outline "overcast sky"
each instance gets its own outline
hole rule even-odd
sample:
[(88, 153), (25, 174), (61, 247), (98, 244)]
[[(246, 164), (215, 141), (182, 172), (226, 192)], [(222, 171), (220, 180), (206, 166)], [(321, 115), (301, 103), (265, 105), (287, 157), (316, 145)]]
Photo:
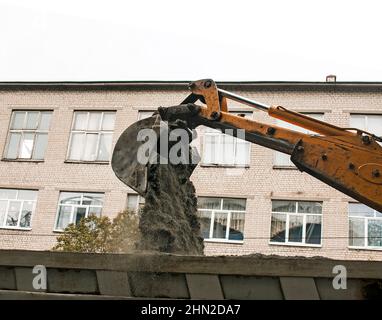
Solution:
[(337, 74), (337, 81), (382, 81), (382, 9), (381, 1), (340, 1), (336, 0), (296, 1), (194, 0), (190, 1), (172, 0), (102, 0), (0, 0), (0, 81), (121, 80), (194, 80), (208, 77), (216, 80), (323, 81), (327, 74)]

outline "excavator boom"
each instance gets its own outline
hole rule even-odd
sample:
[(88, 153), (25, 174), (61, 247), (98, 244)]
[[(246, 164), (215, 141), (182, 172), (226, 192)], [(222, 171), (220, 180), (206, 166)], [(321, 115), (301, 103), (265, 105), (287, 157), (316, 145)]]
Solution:
[[(380, 137), (358, 129), (344, 128), (338, 127), (293, 111), (288, 110), (280, 106), (269, 106), (240, 96), (218, 88), (213, 80), (206, 79), (192, 82), (190, 86), (191, 93), (180, 105), (166, 108), (160, 107), (157, 114), (150, 120), (146, 120), (148, 125), (162, 120), (171, 123), (182, 123), (186, 127), (192, 129), (200, 125), (222, 130), (226, 133), (256, 144), (291, 155), (292, 161), (300, 171), (304, 171), (338, 190), (382, 213), (382, 148), (378, 142), (382, 141)], [(144, 195), (145, 168), (145, 164), (138, 164), (132, 159), (134, 152), (129, 154), (127, 150), (137, 149), (129, 145), (137, 144), (137, 130), (128, 128), (122, 135), (117, 143), (113, 154), (112, 165), (114, 171), (119, 178), (138, 192)], [(254, 121), (228, 112), (227, 100), (233, 100), (265, 112), (270, 116), (309, 130), (314, 131), (317, 135), (306, 134), (277, 126)], [(136, 129), (145, 127), (145, 123), (132, 124)], [(135, 181), (140, 181), (140, 186), (135, 185)], [(137, 178), (137, 173), (141, 171), (141, 176)], [(126, 168), (126, 160), (129, 164), (129, 169)]]

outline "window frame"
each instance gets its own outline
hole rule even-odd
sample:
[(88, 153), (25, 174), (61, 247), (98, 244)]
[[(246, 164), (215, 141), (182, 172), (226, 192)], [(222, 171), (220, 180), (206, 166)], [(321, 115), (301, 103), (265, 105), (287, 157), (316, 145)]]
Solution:
[[(106, 164), (110, 163), (112, 155), (113, 140), (115, 128), (116, 112), (115, 110), (74, 110), (73, 113), (72, 121), (69, 139), (65, 162), (70, 163), (97, 163)], [(90, 113), (101, 113), (101, 118), (100, 120), (99, 129), (95, 130), (91, 130), (85, 129), (81, 130), (75, 130), (74, 128), (76, 117), (76, 113), (87, 113), (86, 124), (87, 129), (89, 123)], [(83, 159), (86, 142), (86, 136), (89, 134), (97, 134), (96, 151), (96, 155), (97, 155), (95, 160), (85, 160)], [(106, 133), (110, 134), (112, 138), (110, 155), (108, 160), (98, 160), (100, 145), (100, 139), (101, 135)], [(83, 145), (82, 151), (80, 159), (70, 159), (70, 155), (71, 151), (73, 134), (82, 134), (85, 138), (85, 142)], [(114, 113), (115, 117), (114, 118), (114, 124), (112, 130), (102, 130), (103, 121), (105, 113)]]
[[(283, 153), (278, 151), (274, 151), (273, 154), (273, 161), (272, 165), (273, 169), (298, 170), (298, 169), (293, 163), (291, 160), (290, 155), (288, 155), (289, 157), (288, 161), (288, 165), (280, 164), (276, 164), (276, 160), (278, 154), (286, 155)], [(326, 112), (317, 112), (311, 111), (313, 112), (299, 112), (302, 114), (311, 117), (311, 115), (317, 115), (322, 116), (318, 119), (313, 117), (314, 119), (324, 121), (325, 113)], [(293, 125), (289, 123), (280, 119), (276, 119), (276, 121), (275, 125), (279, 127), (285, 128), (291, 130), (295, 130), (295, 129), (287, 127), (283, 127), (283, 123), (279, 123), (282, 121), (287, 123), (287, 125)], [(304, 128), (300, 127), (302, 133), (319, 135), (318, 134), (314, 132)]]
[[(35, 213), (35, 212), (37, 205), (38, 194), (38, 190), (32, 189), (24, 189), (6, 188), (2, 188), (0, 189), (14, 190), (16, 191), (16, 195), (15, 199), (6, 199), (0, 198), (0, 201), (7, 201), (6, 211), (2, 221), (0, 221), (0, 229), (20, 230), (24, 231), (28, 231), (32, 230), (32, 218)], [(9, 209), (10, 205), (10, 202), (18, 202), (20, 203), (20, 207), (18, 217), (18, 221), (17, 226), (7, 226), (6, 223)], [(33, 202), (33, 204), (29, 227), (22, 227), (20, 226), (22, 211), (24, 204), (24, 202)], [(27, 191), (32, 191), (36, 192), (36, 198), (33, 200), (18, 199), (19, 192), (24, 190)]]
[[(102, 216), (102, 214), (104, 202), (105, 193), (99, 192), (91, 192), (71, 191), (60, 191), (59, 196), (56, 213), (56, 216), (53, 231), (56, 232), (64, 232), (65, 228), (70, 224), (71, 224), (75, 223), (74, 218), (74, 214), (75, 208), (86, 208), (85, 218), (89, 217), (89, 211), (90, 207), (94, 207), (101, 208), (100, 216)], [(63, 229), (56, 228), (58, 227), (58, 223), (60, 216), (60, 208), (63, 206), (71, 207), (70, 217), (70, 221), (67, 226)], [(62, 204), (60, 199), (62, 193), (76, 193), (81, 194), (81, 203), (79, 204)], [(84, 195), (89, 194), (96, 194), (94, 193), (98, 194), (103, 195), (102, 205), (84, 205), (83, 203)]]
[[(324, 216), (322, 210), (320, 214), (316, 213), (298, 213), (298, 202), (317, 202), (321, 203), (323, 208), (323, 201), (301, 200), (275, 199), (272, 199), (272, 201), (286, 201), (295, 202), (296, 208), (295, 212), (284, 212), (274, 211), (271, 208), (270, 227), (270, 231), (272, 231), (272, 223), (273, 213), (278, 214), (286, 214), (285, 226), (286, 224), (285, 233), (285, 242), (277, 242), (270, 239), (268, 243), (271, 245), (295, 246), (318, 248), (321, 248), (323, 243), (323, 236)], [(311, 216), (321, 216), (320, 244), (316, 244), (306, 243), (306, 219), (308, 215)], [(293, 242), (289, 241), (289, 229), (290, 215), (303, 216), (302, 229), (302, 242)]]
[[(127, 193), (125, 209), (128, 210), (132, 210), (137, 213), (139, 213), (139, 212), (143, 207), (145, 203), (145, 198), (140, 195), (136, 193)], [(137, 202), (134, 209), (129, 208), (128, 204), (129, 200), (129, 196), (130, 197), (133, 196), (137, 197)]]
[[(245, 235), (244, 237), (245, 226), (245, 222), (246, 208), (244, 211), (240, 210), (231, 210), (223, 209), (223, 203), (224, 199), (242, 199), (246, 200), (246, 206), (247, 204), (247, 198), (235, 198), (221, 197), (223, 198), (217, 197), (202, 197), (205, 198), (214, 198), (220, 200), (220, 209), (208, 209), (198, 208), (197, 211), (210, 212), (210, 223), (209, 238), (202, 238), (206, 242), (210, 242), (233, 243), (240, 244), (244, 243)], [(243, 232), (243, 240), (235, 240), (229, 239), (229, 235), (231, 220), (232, 213), (240, 213), (244, 215), (244, 224), (242, 234)], [(225, 238), (213, 238), (213, 233), (215, 221), (215, 212), (220, 213), (227, 213), (227, 221)], [(198, 218), (199, 220), (199, 215)]]
[[(372, 128), (369, 128), (369, 117), (372, 116), (376, 116), (381, 118), (381, 122), (382, 120), (382, 113), (361, 113), (363, 112), (358, 113), (350, 112), (349, 115), (349, 126), (351, 127), (355, 127), (351, 125), (352, 120), (352, 116), (360, 116), (364, 117), (365, 127), (366, 128), (355, 128), (358, 129), (363, 130), (370, 133), (371, 134), (377, 134), (370, 129)], [(382, 138), (382, 134), (380, 137)], [(380, 141), (379, 143), (381, 144)]]
[[(224, 143), (223, 139), (226, 134), (219, 129), (215, 129), (204, 126), (202, 137), (202, 152), (200, 164), (203, 167), (212, 167), (235, 168), (249, 168), (251, 164), (251, 143), (247, 141), (240, 139), (242, 143), (247, 145), (248, 151), (248, 157), (245, 164), (240, 164), (236, 163), (237, 151), (237, 140), (240, 138), (233, 137), (234, 149), (234, 153), (233, 157), (235, 161), (235, 163), (224, 164), (219, 162), (217, 163), (211, 163), (205, 162), (206, 146), (207, 148), (206, 140), (206, 136), (218, 136), (218, 143), (216, 144), (218, 148), (218, 154), (220, 154)], [(228, 112), (236, 115), (240, 114), (244, 114), (248, 115), (247, 119), (253, 119), (253, 112), (247, 110), (243, 111), (233, 110)]]
[(350, 218), (362, 219), (364, 224), (363, 226), (364, 230), (364, 241), (365, 245), (363, 246), (358, 246), (360, 245), (354, 246), (349, 244), (349, 241), (348, 244), (348, 248), (350, 249), (367, 250), (374, 250), (381, 251), (382, 249), (382, 245), (380, 246), (369, 246), (368, 244), (369, 236), (368, 238), (369, 229), (368, 231), (369, 220), (377, 220), (382, 222), (382, 217), (378, 217), (375, 215), (379, 212), (378, 211), (372, 208), (369, 209), (373, 210), (373, 216), (371, 217), (354, 216), (350, 216), (350, 204), (361, 204), (357, 202), (349, 202), (348, 205), (348, 238), (350, 241)]
[[(2, 155), (2, 161), (28, 162), (45, 162), (45, 156), (48, 144), (49, 133), (51, 125), (51, 121), (53, 114), (54, 110), (48, 109), (14, 109), (11, 111), (11, 115), (7, 133), (7, 137), (4, 149)], [(24, 133), (33, 134), (33, 145), (30, 158), (20, 158), (20, 153), (21, 143), (23, 140)], [(36, 141), (37, 134), (45, 134), (47, 137), (46, 149), (44, 151), (44, 157), (41, 159), (37, 159), (33, 158), (35, 153)], [(16, 133), (20, 134), (20, 138), (18, 142), (17, 149), (17, 158), (8, 158), (7, 155), (9, 150), (10, 138), (12, 133)], [(33, 112), (38, 112), (38, 115), (36, 129), (22, 129), (26, 126), (28, 114)], [(12, 124), (14, 120), (15, 114), (18, 112), (25, 113), (24, 118), (23, 124), (23, 128), (19, 129), (12, 129)], [(41, 113), (50, 113), (51, 117), (49, 123), (48, 129), (39, 129), (41, 121)]]
[[(155, 111), (156, 110), (149, 110), (139, 109), (138, 112), (137, 119), (138, 121), (151, 117)], [(149, 116), (144, 116), (144, 114), (147, 114), (150, 113), (152, 114)]]

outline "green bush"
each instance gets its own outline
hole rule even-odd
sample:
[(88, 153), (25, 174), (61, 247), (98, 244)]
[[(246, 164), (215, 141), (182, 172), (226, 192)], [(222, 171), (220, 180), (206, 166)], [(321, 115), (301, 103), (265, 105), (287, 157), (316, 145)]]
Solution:
[(91, 216), (84, 218), (78, 223), (68, 225), (64, 231), (64, 233), (57, 238), (57, 243), (52, 250), (58, 251), (73, 252), (100, 253), (121, 253), (133, 251), (139, 238), (139, 218), (137, 213), (126, 210), (117, 215), (112, 221), (107, 217), (101, 217)]

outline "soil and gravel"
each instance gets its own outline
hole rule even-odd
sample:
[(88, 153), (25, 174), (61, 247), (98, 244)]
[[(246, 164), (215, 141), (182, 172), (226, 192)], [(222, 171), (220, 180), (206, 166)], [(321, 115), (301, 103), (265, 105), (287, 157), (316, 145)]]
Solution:
[(181, 254), (202, 255), (204, 247), (202, 238), (200, 235), (200, 225), (197, 218), (197, 200), (194, 186), (190, 179), (194, 166), (185, 164), (171, 165), (173, 164), (154, 164), (149, 166), (148, 171), (148, 182), (147, 193), (145, 197), (145, 205), (141, 212), (139, 227), (142, 235), (139, 245), (140, 250)]

